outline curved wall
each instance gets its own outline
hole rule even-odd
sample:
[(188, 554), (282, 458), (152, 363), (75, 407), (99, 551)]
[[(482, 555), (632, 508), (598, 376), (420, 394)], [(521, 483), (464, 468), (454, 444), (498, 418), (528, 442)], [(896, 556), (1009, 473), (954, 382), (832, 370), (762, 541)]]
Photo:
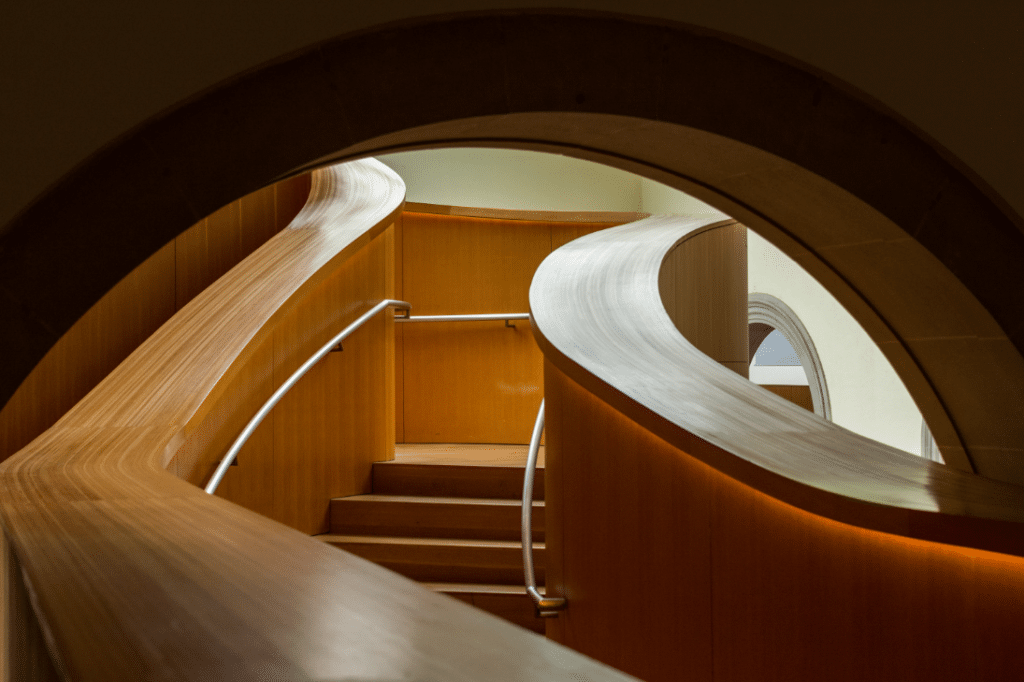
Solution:
[[(398, 173), (406, 184), (408, 201), (460, 206), (531, 210), (637, 211), (642, 213), (713, 217), (721, 213), (693, 196), (646, 178), (576, 158), (519, 150), (454, 148), (395, 153), (379, 159)], [(900, 378), (864, 329), (827, 290), (794, 261), (769, 242), (748, 229), (747, 254), (749, 292), (771, 294), (788, 304), (803, 322), (819, 352), (831, 400), (833, 422), (908, 453), (920, 454), (921, 414)]]
[(1019, 27), (1024, 24), (1024, 5), (1018, 2), (980, 3), (958, 0), (943, 3), (943, 12), (921, 3), (888, 4), (838, 0), (825, 6), (812, 0), (781, 0), (770, 5), (752, 0), (724, 3), (667, 3), (654, 0), (584, 0), (571, 3), (530, 0), (396, 0), (385, 3), (301, 3), (301, 9), (270, 0), (223, 0), (213, 5), (197, 0), (156, 0), (143, 4), (122, 0), (106, 0), (101, 4), (63, 6), (59, 13), (27, 2), (8, 6), (0, 30), (0, 84), (11, 105), (0, 108), (0, 128), (6, 136), (0, 162), (0, 226), (54, 182), (90, 155), (147, 119), (229, 77), (331, 37), (410, 17), (493, 8), (563, 6), (670, 19), (739, 37), (844, 80), (907, 119), (964, 161), (1020, 213), (1024, 213), (1024, 180), (1018, 170), (1018, 159), (1024, 156), (1024, 137), (1019, 135), (1024, 90), (1015, 86), (1024, 67)]

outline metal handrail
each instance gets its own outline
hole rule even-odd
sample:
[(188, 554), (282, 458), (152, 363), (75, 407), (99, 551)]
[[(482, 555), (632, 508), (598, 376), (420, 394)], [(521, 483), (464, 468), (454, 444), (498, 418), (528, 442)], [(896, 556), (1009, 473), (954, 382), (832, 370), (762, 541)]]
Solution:
[(557, 617), (559, 611), (567, 608), (567, 599), (560, 597), (550, 598), (540, 594), (537, 588), (533, 561), (532, 512), (534, 479), (541, 437), (544, 429), (544, 400), (542, 399), (531, 438), (524, 475), (522, 514), (522, 541), (524, 572), (526, 591), (533, 600), (539, 617)]
[(408, 312), (412, 307), (408, 302), (386, 298), (365, 313), (324, 345), (286, 380), (254, 416), (236, 439), (219, 465), (205, 488), (206, 493), (213, 494), (241, 449), (254, 431), (280, 400), (298, 381), (306, 373), (327, 354), (341, 345), (342, 341), (376, 314), (389, 307), (394, 307)]
[(482, 321), (490, 321), (505, 320), (505, 326), (515, 328), (515, 325), (510, 324), (510, 320), (529, 320), (529, 313), (511, 313), (507, 314), (471, 314), (407, 316), (400, 318), (396, 318), (397, 321), (406, 322), (437, 322)]

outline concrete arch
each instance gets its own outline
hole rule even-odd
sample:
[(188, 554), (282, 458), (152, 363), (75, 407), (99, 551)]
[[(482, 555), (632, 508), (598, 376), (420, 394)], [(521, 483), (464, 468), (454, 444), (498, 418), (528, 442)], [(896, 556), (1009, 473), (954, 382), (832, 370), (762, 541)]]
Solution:
[[(995, 477), (1024, 482), (1024, 426), (1014, 410), (1024, 386), (1024, 292), (1016, 281), (1016, 264), (1024, 261), (1024, 240), (1018, 220), (972, 180), (959, 164), (903, 123), (828, 77), (751, 47), (692, 27), (614, 15), (536, 10), (422, 19), (348, 35), (246, 74), (135, 130), (87, 162), (6, 227), (0, 247), (0, 315), (5, 366), (0, 383), (4, 401), (63, 331), (130, 269), (204, 214), (275, 179), (327, 162), (397, 149), (473, 144), (557, 151), (631, 170), (693, 194), (766, 236), (818, 278), (857, 318), (886, 354), (917, 400), (947, 463)], [(945, 315), (930, 315), (941, 301)]]

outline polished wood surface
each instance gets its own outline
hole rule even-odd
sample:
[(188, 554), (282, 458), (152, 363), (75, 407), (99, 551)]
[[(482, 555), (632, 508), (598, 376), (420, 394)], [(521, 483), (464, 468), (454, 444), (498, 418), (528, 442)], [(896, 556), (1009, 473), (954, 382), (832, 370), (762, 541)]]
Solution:
[(592, 223), (607, 223), (611, 225), (617, 225), (635, 221), (649, 216), (649, 214), (640, 212), (590, 211), (550, 211), (456, 206), (418, 202), (406, 202), (405, 210), (409, 212), (442, 215), (537, 222), (564, 223), (578, 223), (584, 225)]
[[(526, 321), (518, 321), (512, 329), (502, 321), (491, 322), (404, 323), (403, 372), (404, 438), (409, 442), (527, 443), (542, 395), (541, 357)], [(550, 231), (545, 223), (485, 219), (406, 213), (403, 217), (403, 293), (416, 315), (527, 312), (529, 282), (534, 271), (551, 249)]]
[(7, 538), (0, 532), (0, 606), (0, 633), (2, 637), (0, 644), (0, 680), (7, 682), (57, 682), (62, 679), (58, 674), (47, 650), (44, 636), (31, 605), (31, 597), (22, 576), (20, 564), (11, 549)]
[[(397, 325), (400, 335), (398, 350), (401, 382), (397, 392), (399, 418), (396, 429), (400, 442), (528, 443), (541, 395), (542, 361), (527, 322), (513, 322), (513, 329), (498, 322), (413, 323)], [(627, 214), (551, 213), (546, 221), (531, 220), (531, 212), (498, 211), (501, 218), (481, 218), (455, 214), (459, 207), (448, 207), (450, 213), (404, 213), (401, 225), (401, 295), (412, 304), (414, 315), (527, 312), (529, 283), (537, 266), (553, 249), (579, 236), (608, 227), (611, 223), (594, 221), (601, 218), (626, 218)]]
[[(394, 379), (393, 338), (387, 313), (371, 320), (346, 340), (344, 352), (332, 353), (315, 366), (283, 399), (255, 433), (223, 480), (218, 495), (309, 534), (327, 532), (329, 502), (333, 497), (370, 492), (370, 463), (391, 458), (393, 446), (390, 436)], [(225, 390), (252, 397), (238, 413), (246, 421), (262, 404), (330, 335), (345, 327), (371, 303), (389, 296), (388, 265), (393, 260), (388, 229), (343, 263), (280, 320), (263, 349), (251, 359), (249, 370), (240, 374)], [(216, 429), (202, 429), (188, 446), (219, 453), (226, 451), (242, 426), (234, 419), (216, 419)], [(246, 390), (259, 377), (263, 380), (258, 391)], [(201, 484), (208, 475), (205, 470), (195, 483)]]
[[(363, 161), (316, 174), (311, 201), (289, 227), (187, 305), (53, 427), (0, 467), (5, 494), (0, 500), (0, 517), (32, 591), (34, 609), (68, 679), (102, 681), (136, 679), (169, 680), (484, 679), (624, 679), (602, 666), (396, 576), (220, 498), (206, 494), (183, 479), (201, 477), (214, 455), (184, 447), (206, 421), (232, 415), (242, 375), (270, 333), (300, 299), (327, 281), (336, 268), (364, 248), (392, 222), (404, 198), (401, 181), (377, 162)], [(162, 470), (173, 459), (177, 477)]]
[(681, 240), (706, 228), (700, 221), (659, 216), (580, 239), (554, 253), (538, 270), (531, 289), (531, 309), (538, 341), (546, 355), (548, 595), (567, 597), (570, 608), (548, 624), (548, 636), (647, 680), (871, 680), (914, 681), (997, 679), (1024, 667), (1024, 652), (1012, 637), (1024, 622), (1024, 489), (930, 462), (853, 434), (749, 383), (702, 354), (678, 332), (660, 300), (658, 278), (664, 256)]
[(664, 254), (689, 233), (706, 227), (698, 220), (659, 216), (584, 237), (555, 252), (539, 267), (530, 292), (535, 335), (547, 358), (573, 380), (660, 437), (733, 478), (776, 499), (840, 522), (914, 538), (1024, 556), (1024, 509), (1020, 504), (1024, 489), (936, 464), (858, 436), (761, 390), (731, 372), (724, 372), (678, 333), (659, 300), (658, 277)]
[(548, 412), (548, 594), (567, 596), (570, 607), (548, 623), (548, 636), (650, 682), (780, 680), (798, 682), (878, 680), (888, 682), (950, 682), (1012, 679), (1024, 666), (1024, 652), (1018, 642), (1024, 615), (1024, 562), (1022, 558), (868, 530), (809, 513), (737, 481), (638, 424), (548, 364), (545, 376)]
[(748, 344), (748, 305), (746, 228), (734, 222), (714, 226), (689, 235), (666, 254), (659, 273), (659, 289), (662, 302), (670, 318), (682, 334), (699, 350), (745, 378), (749, 375)]
[(762, 384), (761, 387), (768, 391), (785, 399), (809, 411), (813, 412), (813, 405), (810, 387), (805, 385), (768, 385)]
[(305, 174), (267, 187), (231, 203), (197, 223), (133, 270), (72, 326), (28, 376), (0, 413), (0, 460), (21, 449), (69, 410), (163, 323), (201, 291), (290, 222), (300, 210), (309, 194), (309, 176)]

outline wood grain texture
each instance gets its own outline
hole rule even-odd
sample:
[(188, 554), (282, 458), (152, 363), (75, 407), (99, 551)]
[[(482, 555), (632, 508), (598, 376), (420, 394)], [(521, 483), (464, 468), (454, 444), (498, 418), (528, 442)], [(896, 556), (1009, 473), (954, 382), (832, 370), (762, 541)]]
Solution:
[(837, 522), (796, 508), (721, 473), (622, 414), (547, 363), (546, 379), (548, 413), (548, 593), (568, 596), (570, 607), (547, 625), (551, 637), (650, 682), (752, 680), (930, 682), (1014, 679), (1024, 664), (1024, 652), (1016, 641), (1024, 620), (1024, 558), (896, 536)]
[[(406, 442), (527, 443), (541, 397), (541, 357), (525, 321), (510, 329), (502, 322), (416, 323), (403, 325), (404, 433)], [(403, 293), (417, 315), (526, 312), (528, 305), (528, 289), (533, 272), (550, 250), (550, 231), (546, 223), (441, 216), (406, 213), (403, 218)]]
[[(404, 427), (404, 366), (404, 324), (394, 324), (395, 386), (395, 403), (394, 407), (395, 423), (395, 436), (394, 440), (396, 444), (405, 442)], [(404, 271), (403, 264), (404, 242), (404, 212), (396, 220), (392, 228), (394, 236), (394, 271), (393, 283), (396, 300), (404, 300)]]
[[(498, 322), (400, 324), (397, 355), (399, 362), (398, 442), (528, 443), (541, 394), (542, 364), (527, 323), (518, 322), (513, 330)], [(414, 209), (428, 208), (428, 213), (405, 211), (401, 233), (401, 292), (417, 314), (501, 313), (527, 311), (529, 283), (537, 266), (550, 251), (578, 237), (630, 219), (632, 214), (502, 211), (415, 204)]]
[(57, 682), (61, 679), (47, 650), (45, 640), (37, 619), (32, 610), (31, 599), (18, 562), (5, 536), (0, 534), (0, 606), (0, 619), (3, 640), (0, 644), (0, 679), (4, 682)]
[(587, 225), (593, 223), (607, 223), (611, 225), (618, 225), (646, 218), (650, 214), (639, 212), (588, 211), (551, 211), (454, 206), (419, 202), (406, 202), (405, 210), (409, 212), (429, 214), (507, 220)]
[(736, 223), (714, 226), (691, 235), (666, 254), (659, 273), (659, 288), (662, 302), (670, 318), (682, 334), (700, 351), (746, 378), (748, 374), (748, 313), (746, 228)]
[(1024, 488), (975, 476), (927, 461), (844, 430), (720, 368), (678, 333), (659, 300), (658, 279), (663, 257), (681, 240), (706, 226), (697, 220), (656, 217), (584, 237), (553, 253), (537, 271), (530, 292), (535, 334), (547, 358), (568, 376), (657, 435), (727, 475), (773, 497), (803, 509), (845, 523), (904, 536), (1024, 556)]
[(762, 384), (761, 387), (809, 411), (813, 412), (813, 405), (810, 387), (805, 385), (768, 385)]
[(303, 175), (270, 186), (239, 199), (196, 224), (137, 267), (94, 305), (50, 350), (0, 412), (0, 460), (16, 452), (57, 421), (162, 324), (203, 289), (289, 223), (309, 197), (309, 176)]
[[(312, 199), (293, 224), (183, 308), (50, 430), (0, 466), (5, 495), (0, 500), (0, 518), (34, 593), (34, 610), (69, 679), (88, 681), (129, 680), (528, 679), (627, 679), (599, 664), (412, 583), (190, 485), (185, 479), (201, 478), (214, 453), (182, 448), (207, 420), (235, 414), (219, 405), (238, 403), (236, 382), (269, 334), (293, 306), (391, 223), (404, 198), (401, 181), (377, 162), (363, 160), (316, 174)], [(173, 457), (179, 478), (163, 470)]]

